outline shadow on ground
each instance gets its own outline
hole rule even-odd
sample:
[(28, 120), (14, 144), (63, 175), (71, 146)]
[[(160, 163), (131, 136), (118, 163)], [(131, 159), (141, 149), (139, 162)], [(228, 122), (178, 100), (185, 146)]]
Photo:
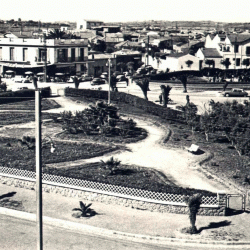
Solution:
[(12, 197), (17, 193), (15, 192), (11, 192), (4, 194), (0, 196), (0, 200), (1, 199)]
[(218, 222), (214, 222), (208, 223), (210, 224), (206, 227), (203, 227), (199, 228), (198, 233), (202, 232), (203, 230), (212, 229), (223, 227), (225, 227), (231, 225), (231, 221), (225, 220), (223, 221)]

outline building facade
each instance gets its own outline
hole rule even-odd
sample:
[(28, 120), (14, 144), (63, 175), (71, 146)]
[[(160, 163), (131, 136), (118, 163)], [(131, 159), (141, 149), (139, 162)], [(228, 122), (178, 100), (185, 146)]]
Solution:
[(8, 70), (13, 70), (17, 74), (22, 74), (28, 70), (34, 72), (34, 73), (41, 72), (46, 63), (49, 73), (52, 74), (56, 72), (75, 73), (80, 74), (85, 71), (88, 58), (88, 39), (53, 39), (33, 38), (20, 38), (11, 37), (7, 38), (0, 38), (0, 73), (4, 73)]

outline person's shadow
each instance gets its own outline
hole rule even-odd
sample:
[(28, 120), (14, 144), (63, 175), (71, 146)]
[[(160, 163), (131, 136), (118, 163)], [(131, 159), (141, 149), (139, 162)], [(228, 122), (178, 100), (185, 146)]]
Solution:
[(202, 232), (204, 230), (209, 229), (213, 229), (227, 226), (231, 225), (231, 221), (225, 220), (223, 221), (218, 222), (214, 222), (208, 223), (210, 224), (206, 227), (203, 227), (199, 228), (198, 233)]
[(17, 193), (15, 192), (11, 192), (4, 194), (0, 196), (0, 200), (6, 198), (12, 197)]

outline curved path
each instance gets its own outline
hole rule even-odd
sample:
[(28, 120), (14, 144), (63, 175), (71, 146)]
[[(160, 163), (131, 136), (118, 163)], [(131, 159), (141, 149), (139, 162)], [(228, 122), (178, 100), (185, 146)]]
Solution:
[[(131, 117), (136, 121), (138, 126), (145, 128), (148, 132), (148, 137), (140, 142), (128, 144), (126, 146), (128, 150), (124, 151), (119, 151), (113, 152), (104, 156), (83, 160), (79, 160), (68, 163), (71, 167), (86, 163), (95, 162), (108, 159), (112, 156), (121, 160), (123, 164), (127, 164), (129, 165), (133, 164), (144, 167), (148, 167), (156, 169), (162, 172), (174, 183), (183, 187), (187, 187), (208, 190), (214, 192), (221, 190), (229, 191), (226, 187), (219, 183), (205, 177), (205, 175), (200, 172), (197, 163), (201, 160), (201, 156), (194, 155), (182, 149), (170, 149), (165, 147), (161, 142), (162, 138), (167, 134), (165, 129), (155, 125), (150, 121), (142, 118), (138, 119), (138, 117)], [(59, 112), (65, 110), (70, 110), (72, 111), (85, 109), (87, 104), (78, 103), (64, 97), (59, 97), (54, 100), (61, 105), (60, 109), (51, 110), (50, 112)], [(64, 167), (66, 163), (59, 163), (57, 164), (53, 164), (54, 167)]]

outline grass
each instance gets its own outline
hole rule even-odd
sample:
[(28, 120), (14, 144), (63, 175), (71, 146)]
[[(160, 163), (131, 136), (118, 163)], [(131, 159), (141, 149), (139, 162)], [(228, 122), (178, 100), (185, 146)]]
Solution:
[(85, 139), (94, 141), (99, 142), (103, 142), (122, 143), (130, 143), (137, 142), (137, 141), (145, 139), (147, 136), (147, 132), (145, 129), (139, 128), (135, 128), (133, 131), (133, 135), (129, 135), (121, 136), (122, 135), (115, 136), (109, 135), (111, 136), (106, 135), (106, 136), (101, 134), (97, 134), (85, 135), (82, 133), (75, 134), (71, 134), (67, 132), (66, 131), (57, 135), (58, 138), (65, 140), (81, 140)]
[[(25, 100), (27, 101), (15, 102), (11, 103), (3, 104), (0, 105), (0, 110), (29, 110), (34, 111), (35, 109), (35, 100)], [(51, 99), (42, 99), (41, 106), (42, 106), (42, 110), (47, 110), (57, 108), (61, 107), (60, 106), (58, 103)]]
[[(0, 112), (0, 126), (3, 126), (15, 124), (26, 123), (30, 122), (35, 121), (35, 113), (34, 111), (28, 112), (11, 112), (5, 111), (7, 112)], [(58, 114), (42, 113), (42, 119), (51, 119), (51, 118), (56, 116)]]
[[(50, 151), (50, 144), (42, 149), (42, 154), (43, 164), (55, 163), (62, 162), (71, 161), (90, 158), (103, 155), (104, 154), (118, 149), (118, 146), (110, 146), (97, 144), (87, 143), (76, 143), (68, 142), (54, 141), (56, 149), (53, 155)], [(35, 171), (35, 149), (29, 149), (23, 146), (20, 146), (17, 139), (13, 138), (8, 138), (0, 137), (0, 148), (1, 152), (0, 165), (15, 168), (28, 170)]]
[[(126, 187), (152, 191), (157, 192), (168, 193), (185, 194), (190, 195), (194, 193), (200, 192), (206, 195), (214, 195), (213, 193), (206, 191), (202, 190), (198, 190), (186, 188), (182, 188), (172, 184), (169, 184), (162, 180), (157, 173), (158, 172), (151, 169), (140, 167), (133, 165), (125, 165), (121, 164), (118, 168), (117, 174), (113, 175), (109, 174), (109, 170), (105, 169), (103, 163), (99, 162), (94, 162), (96, 163), (87, 164), (75, 167), (56, 168), (48, 167), (44, 169), (45, 172), (50, 174), (63, 176), (72, 178), (81, 179), (97, 182), (109, 184)], [(165, 177), (166, 181), (168, 179)]]

